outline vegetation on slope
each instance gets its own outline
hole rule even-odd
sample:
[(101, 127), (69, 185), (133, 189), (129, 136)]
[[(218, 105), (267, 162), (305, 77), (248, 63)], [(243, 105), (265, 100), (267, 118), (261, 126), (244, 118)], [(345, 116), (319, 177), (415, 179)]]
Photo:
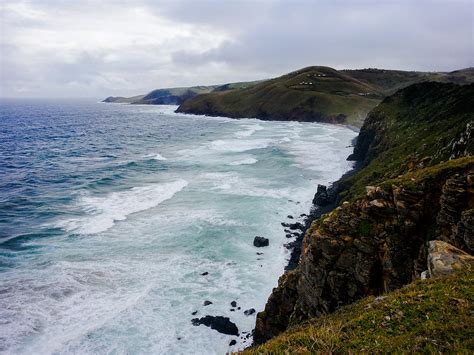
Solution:
[(348, 352), (445, 352), (474, 353), (474, 271), (464, 271), (447, 277), (436, 279), (420, 280), (401, 289), (377, 298), (372, 296), (340, 309), (332, 314), (313, 319), (304, 324), (290, 329), (286, 332), (262, 345), (245, 351), (246, 354), (282, 354)]
[[(394, 291), (416, 280), (427, 267), (427, 240), (441, 240), (472, 254), (474, 247), (474, 110), (474, 85), (458, 85), (428, 82), (412, 85), (387, 98), (369, 114), (360, 132), (352, 159), (359, 161), (360, 169), (340, 181), (322, 198), (314, 199), (326, 203), (339, 201), (339, 206), (331, 212), (312, 222), (304, 237), (298, 267), (282, 276), (269, 298), (264, 311), (258, 313), (253, 342), (260, 344), (283, 333), (281, 339), (292, 335), (287, 331), (292, 327), (315, 317), (328, 320), (332, 317), (326, 315), (363, 298)], [(391, 351), (389, 342), (405, 336), (400, 327), (400, 333), (392, 333), (384, 329), (385, 342), (374, 351)], [(357, 348), (354, 344), (354, 350), (373, 351), (370, 347)], [(432, 298), (426, 298), (427, 305), (437, 301)], [(356, 335), (360, 338), (366, 335), (362, 332)], [(339, 346), (336, 350), (349, 350)], [(312, 335), (300, 333), (301, 337)], [(441, 330), (443, 324), (436, 324)], [(455, 333), (455, 328), (448, 330)]]
[(206, 94), (212, 92), (221, 92), (229, 90), (244, 89), (255, 85), (262, 81), (254, 81), (250, 82), (239, 82), (220, 85), (202, 86), (184, 87), (157, 89), (152, 91), (147, 94), (130, 97), (108, 97), (102, 102), (111, 103), (145, 104), (166, 105), (180, 105), (186, 100), (202, 94)]
[(350, 159), (361, 161), (364, 168), (341, 183), (345, 190), (341, 196), (346, 199), (352, 199), (365, 195), (365, 186), (377, 184), (388, 179), (393, 179), (402, 174), (427, 166), (432, 166), (449, 159), (464, 155), (465, 150), (474, 152), (474, 140), (471, 136), (474, 126), (474, 84), (463, 86), (431, 82), (412, 85), (387, 98), (369, 114), (361, 130), (354, 152)]
[(431, 73), (398, 71), (371, 69), (338, 71), (332, 68), (315, 66), (305, 68), (270, 80), (264, 81), (250, 87), (224, 91), (216, 91), (187, 100), (178, 108), (178, 112), (234, 117), (254, 117), (262, 119), (281, 120), (316, 121), (351, 124), (360, 127), (367, 113), (373, 108), (386, 96), (401, 88), (417, 82), (430, 80), (461, 83), (466, 84), (474, 81), (474, 69), (467, 69), (450, 73)]

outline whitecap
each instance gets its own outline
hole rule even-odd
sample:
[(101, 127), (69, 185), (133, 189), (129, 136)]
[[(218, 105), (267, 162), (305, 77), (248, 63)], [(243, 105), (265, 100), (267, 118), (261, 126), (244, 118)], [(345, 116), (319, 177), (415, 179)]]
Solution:
[(217, 151), (239, 152), (243, 152), (256, 149), (263, 149), (268, 147), (272, 141), (269, 139), (257, 139), (253, 140), (215, 140), (210, 143), (210, 149)]
[(173, 182), (154, 184), (146, 186), (134, 187), (128, 190), (117, 192), (112, 192), (105, 196), (83, 196), (79, 199), (78, 203), (81, 208), (88, 215), (80, 218), (74, 218), (59, 222), (57, 225), (65, 230), (78, 232), (82, 234), (93, 234), (103, 232), (109, 229), (118, 221), (125, 220), (128, 215), (155, 207), (161, 203), (172, 198), (178, 192), (188, 185), (187, 181), (181, 179)]
[(259, 131), (265, 129), (259, 124), (254, 124), (256, 125), (244, 125), (243, 127), (247, 128), (246, 130), (237, 132), (236, 131), (235, 136), (240, 138), (252, 136), (256, 131)]
[(258, 160), (254, 158), (247, 158), (243, 159), (231, 162), (226, 165), (228, 165), (232, 166), (245, 165), (250, 165), (254, 164), (258, 162)]
[(159, 160), (163, 161), (168, 159), (162, 155), (158, 153), (154, 153), (152, 154), (148, 154), (143, 157), (145, 158), (147, 158), (152, 159)]

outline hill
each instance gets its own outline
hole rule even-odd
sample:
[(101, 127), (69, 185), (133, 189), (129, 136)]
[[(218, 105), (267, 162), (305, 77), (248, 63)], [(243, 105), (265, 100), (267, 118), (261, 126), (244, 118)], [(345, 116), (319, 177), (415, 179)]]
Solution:
[(466, 84), (474, 82), (474, 69), (470, 68), (449, 73), (408, 72), (404, 71), (372, 69), (352, 70), (337, 70), (327, 67), (313, 66), (298, 70), (274, 79), (263, 81), (249, 87), (223, 91), (215, 90), (206, 94), (196, 96), (183, 102), (177, 111), (187, 113), (215, 116), (225, 116), (237, 118), (252, 117), (270, 120), (284, 120), (313, 121), (349, 124), (360, 127), (367, 113), (379, 103), (383, 98), (399, 89), (418, 82), (427, 81), (452, 82), (460, 84)]
[[(434, 311), (429, 328), (417, 328), (437, 343), (424, 343), (419, 339), (410, 338), (415, 326), (411, 319), (400, 318), (400, 323), (387, 322), (386, 329), (380, 329), (380, 313), (364, 314), (360, 305), (369, 305), (371, 298), (339, 311), (342, 307), (372, 296), (387, 295), (395, 291), (393, 300), (400, 299), (396, 290), (419, 279), (423, 273), (431, 268), (432, 252), (427, 242), (446, 243), (472, 255), (474, 248), (474, 84), (461, 86), (453, 84), (426, 82), (411, 85), (386, 98), (369, 113), (362, 127), (351, 159), (357, 160), (358, 168), (328, 189), (319, 186), (301, 245), (293, 250), (300, 253), (296, 268), (284, 274), (270, 296), (263, 312), (258, 313), (254, 337), (255, 344), (261, 344), (279, 335), (275, 340), (262, 347), (262, 351), (288, 349), (290, 353), (305, 349), (326, 351), (324, 343), (320, 349), (315, 339), (312, 345), (306, 342), (313, 334), (334, 335), (334, 350), (389, 351), (405, 344), (407, 351), (426, 350), (432, 345), (437, 349), (465, 350), (466, 344), (457, 343), (471, 336), (467, 329), (472, 327), (472, 299), (467, 300), (469, 322), (455, 323), (456, 315), (450, 314), (443, 315), (443, 309), (449, 309), (448, 301), (428, 293), (413, 309), (407, 309), (400, 303), (392, 312), (414, 312), (425, 308)], [(318, 211), (332, 205), (335, 209), (319, 217)], [(337, 324), (348, 324), (347, 332), (334, 330)], [(447, 253), (436, 260), (456, 260)], [(298, 335), (294, 336), (293, 327), (301, 327)], [(472, 296), (472, 276), (471, 272), (469, 290)], [(362, 323), (354, 323), (351, 317), (359, 318)], [(308, 321), (316, 327), (306, 326)], [(373, 324), (364, 322), (374, 320)]]
[(108, 97), (102, 102), (109, 103), (147, 104), (164, 105), (179, 105), (188, 99), (190, 99), (198, 95), (214, 92), (221, 92), (229, 90), (244, 89), (252, 86), (262, 81), (254, 81), (250, 82), (242, 82), (230, 83), (222, 85), (200, 86), (157, 89), (144, 95), (140, 95), (131, 97)]

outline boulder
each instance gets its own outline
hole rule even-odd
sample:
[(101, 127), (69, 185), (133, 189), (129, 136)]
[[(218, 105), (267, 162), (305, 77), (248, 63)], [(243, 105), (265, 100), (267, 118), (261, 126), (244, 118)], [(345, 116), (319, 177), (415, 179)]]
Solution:
[(269, 245), (269, 240), (270, 239), (258, 236), (257, 236), (254, 238), (253, 245), (256, 247), (264, 247)]
[(437, 240), (429, 241), (428, 252), (428, 256), (427, 260), (428, 264), (428, 273), (429, 277), (435, 277), (449, 274), (456, 270), (473, 267), (474, 265), (474, 257), (455, 247), (445, 242)]
[(244, 311), (244, 314), (247, 316), (254, 314), (256, 312), (254, 308), (250, 308), (250, 309)]
[(191, 321), (194, 326), (204, 325), (219, 332), (223, 334), (233, 335), (238, 336), (239, 332), (237, 327), (228, 317), (218, 316), (214, 316), (206, 315), (205, 317), (192, 319)]
[(313, 205), (324, 206), (328, 205), (330, 203), (328, 194), (327, 189), (328, 188), (324, 185), (318, 184), (317, 189), (317, 191), (312, 201)]

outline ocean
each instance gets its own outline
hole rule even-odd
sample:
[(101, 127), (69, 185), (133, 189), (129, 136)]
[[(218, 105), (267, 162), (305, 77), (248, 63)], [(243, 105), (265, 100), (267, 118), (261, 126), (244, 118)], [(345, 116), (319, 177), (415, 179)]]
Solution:
[[(250, 345), (256, 314), (245, 315), (244, 311), (251, 308), (261, 311), (284, 268), (290, 252), (283, 245), (289, 242), (281, 223), (298, 221), (300, 215), (308, 212), (317, 186), (335, 181), (352, 166), (345, 159), (351, 152), (351, 142), (357, 133), (343, 126), (313, 123), (277, 122), (242, 119), (214, 118), (173, 113), (177, 106), (149, 106), (106, 104), (85, 100), (2, 100), (0, 104), (0, 353), (11, 354), (149, 354), (220, 354)], [(229, 317), (239, 328), (240, 337), (225, 335), (203, 325), (195, 326), (190, 321), (206, 315)], [(269, 247), (257, 248), (251, 244), (255, 236), (269, 237)], [(213, 303), (204, 307), (204, 300)], [(228, 346), (234, 338), (236, 345)]]

